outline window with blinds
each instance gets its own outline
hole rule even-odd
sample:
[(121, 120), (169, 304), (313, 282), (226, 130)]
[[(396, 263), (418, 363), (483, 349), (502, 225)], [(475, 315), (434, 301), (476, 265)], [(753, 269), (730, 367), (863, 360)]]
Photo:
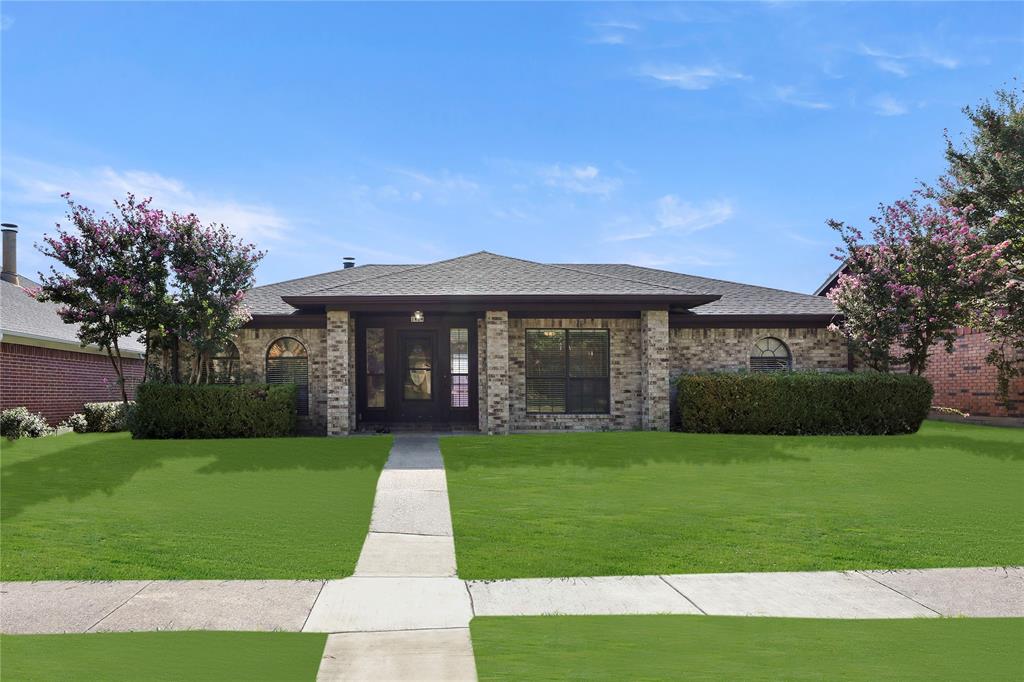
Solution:
[(308, 355), (305, 347), (295, 338), (285, 337), (275, 341), (268, 349), (266, 363), (266, 379), (268, 384), (295, 384), (297, 388), (297, 413), (304, 416), (309, 414), (308, 369)]
[(469, 328), (451, 328), (449, 341), (450, 355), (450, 407), (455, 408), (464, 408), (469, 407)]
[(570, 330), (531, 329), (526, 331), (526, 409), (531, 413), (607, 414), (610, 408), (609, 387), (609, 332), (604, 329)]
[(775, 337), (767, 337), (755, 342), (750, 359), (750, 371), (755, 372), (772, 372), (789, 371), (792, 367), (792, 360), (790, 352), (785, 343)]

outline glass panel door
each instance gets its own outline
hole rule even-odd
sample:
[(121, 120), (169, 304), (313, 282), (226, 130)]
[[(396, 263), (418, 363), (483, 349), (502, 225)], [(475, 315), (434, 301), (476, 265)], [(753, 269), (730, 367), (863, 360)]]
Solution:
[(406, 401), (430, 401), (433, 396), (432, 388), (433, 380), (433, 339), (428, 335), (406, 336), (403, 345), (403, 361), (405, 365), (403, 373), (403, 396)]

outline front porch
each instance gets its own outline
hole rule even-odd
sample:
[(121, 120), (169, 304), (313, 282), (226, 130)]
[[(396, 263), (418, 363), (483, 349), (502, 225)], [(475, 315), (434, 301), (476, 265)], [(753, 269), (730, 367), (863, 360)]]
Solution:
[[(516, 430), (593, 430), (626, 429), (667, 430), (669, 426), (669, 363), (668, 312), (664, 310), (626, 311), (601, 317), (579, 313), (544, 318), (533, 312), (511, 310), (450, 311), (438, 308), (405, 312), (335, 310), (326, 308), (326, 422), (328, 435), (405, 430), (504, 434)], [(528, 333), (603, 333), (598, 349), (589, 349), (591, 363), (577, 372), (569, 366), (577, 359), (570, 349), (572, 341), (564, 338), (564, 378), (532, 378), (533, 368), (550, 359), (527, 357)], [(537, 397), (543, 392), (553, 393), (554, 406)]]

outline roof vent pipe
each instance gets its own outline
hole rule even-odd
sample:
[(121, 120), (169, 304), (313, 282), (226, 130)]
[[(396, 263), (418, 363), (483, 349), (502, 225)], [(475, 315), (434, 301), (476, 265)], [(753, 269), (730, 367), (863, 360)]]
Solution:
[(343, 257), (343, 269), (347, 269), (355, 267), (355, 257)]
[(0, 226), (2, 229), (2, 272), (0, 272), (0, 279), (10, 282), (16, 285), (20, 285), (20, 280), (17, 271), (17, 233), (18, 225), (10, 223), (2, 223)]

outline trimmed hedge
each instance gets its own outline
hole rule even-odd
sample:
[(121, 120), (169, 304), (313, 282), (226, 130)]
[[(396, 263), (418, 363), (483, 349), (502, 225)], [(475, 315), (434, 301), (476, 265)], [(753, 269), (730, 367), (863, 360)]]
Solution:
[(928, 413), (933, 394), (932, 386), (921, 376), (874, 373), (839, 373), (782, 372), (772, 373), (683, 375), (677, 380), (678, 404), (682, 430), (692, 432), (793, 435), (798, 434), (895, 434), (916, 432)]
[(155, 383), (147, 383), (138, 387), (136, 405), (130, 426), (134, 438), (219, 438), (274, 437), (294, 435), (296, 423), (296, 387), (292, 385), (245, 384), (241, 385), (186, 385)]
[(121, 401), (84, 403), (83, 412), (86, 422), (88, 432), (118, 432), (127, 430), (131, 413), (135, 406), (136, 402), (129, 402), (127, 406)]

